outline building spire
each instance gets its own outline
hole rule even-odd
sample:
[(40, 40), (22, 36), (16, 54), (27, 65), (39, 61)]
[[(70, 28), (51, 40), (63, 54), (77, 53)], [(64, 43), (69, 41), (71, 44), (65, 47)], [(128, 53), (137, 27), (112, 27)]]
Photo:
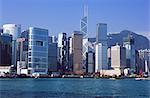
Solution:
[(88, 15), (88, 4), (87, 0), (84, 0), (84, 17), (87, 17)]

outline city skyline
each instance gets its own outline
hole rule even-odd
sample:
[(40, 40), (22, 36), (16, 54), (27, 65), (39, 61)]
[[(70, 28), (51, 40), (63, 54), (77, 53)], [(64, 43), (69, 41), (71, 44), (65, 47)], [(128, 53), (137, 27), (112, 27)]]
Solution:
[[(5, 0), (0, 0), (0, 6), (1, 4), (0, 13), (0, 25), (2, 25), (6, 23), (10, 23), (21, 24), (23, 28), (23, 30), (27, 29), (29, 26), (45, 28), (49, 30), (50, 35), (56, 35), (61, 32), (66, 32), (69, 36), (73, 30), (80, 30), (80, 20), (83, 16), (84, 6), (84, 0), (78, 0), (74, 1), (66, 0), (45, 0), (44, 2), (41, 0), (36, 1), (32, 0), (33, 1), (23, 0), (22, 1), (16, 0), (11, 1)], [(108, 33), (116, 32), (120, 33), (119, 32), (125, 29), (127, 29), (142, 35), (148, 35), (147, 38), (149, 38), (150, 33), (149, 35), (150, 30), (149, 29), (149, 25), (150, 21), (148, 17), (150, 13), (149, 12), (150, 7), (149, 6), (149, 1), (147, 0), (136, 0), (136, 3), (135, 1), (125, 0), (119, 1), (121, 0), (115, 0), (110, 1), (106, 0), (98, 0), (92, 1), (86, 0), (88, 1), (89, 25), (89, 35), (92, 35), (92, 37), (95, 37), (96, 33), (96, 24), (100, 22), (101, 23), (107, 23), (108, 25)], [(117, 2), (117, 7), (116, 5)]]

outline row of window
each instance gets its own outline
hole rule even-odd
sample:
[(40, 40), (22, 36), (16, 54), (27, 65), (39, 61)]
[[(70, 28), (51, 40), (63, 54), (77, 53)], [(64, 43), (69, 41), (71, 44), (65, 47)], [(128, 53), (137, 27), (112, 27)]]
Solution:
[(30, 50), (33, 51), (48, 51), (48, 48), (47, 47), (35, 46), (29, 46), (29, 52)]
[[(32, 67), (38, 69), (39, 68), (47, 68), (47, 64), (34, 63), (30, 63), (29, 62), (28, 67)], [(32, 65), (33, 65), (34, 66), (32, 66)]]
[(48, 42), (38, 41), (31, 41), (30, 40), (29, 45), (40, 46), (47, 46), (48, 44)]
[(47, 36), (43, 36), (39, 35), (41, 36), (37, 35), (31, 35), (30, 34), (29, 39), (33, 39), (36, 40), (36, 39), (44, 41), (48, 41), (48, 37)]
[(34, 56), (43, 57), (47, 57), (47, 53), (35, 52), (30, 52), (29, 51), (28, 56)]
[(31, 62), (47, 62), (47, 59), (45, 58), (32, 58), (34, 59), (29, 58), (28, 61)]

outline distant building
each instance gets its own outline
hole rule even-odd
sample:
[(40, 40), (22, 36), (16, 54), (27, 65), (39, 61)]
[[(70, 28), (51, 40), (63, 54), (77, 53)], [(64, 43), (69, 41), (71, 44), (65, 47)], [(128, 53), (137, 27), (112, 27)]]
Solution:
[[(83, 41), (83, 71), (86, 72), (87, 65), (85, 64), (89, 63), (87, 61), (87, 53), (91, 52), (95, 53), (95, 39), (93, 38), (84, 38)], [(94, 62), (95, 62), (95, 61), (94, 60)]]
[(134, 39), (132, 36), (132, 35), (129, 34), (128, 37), (124, 38), (123, 41), (124, 39), (123, 45), (126, 49), (126, 58), (127, 62), (126, 63), (128, 68), (132, 68), (130, 69), (135, 72), (135, 66), (136, 68), (135, 61), (135, 46), (134, 42), (135, 44)]
[(29, 30), (29, 39), (28, 54), (28, 66), (29, 74), (47, 74), (48, 72), (48, 30), (46, 29), (37, 28), (33, 27), (30, 27)]
[[(142, 70), (142, 72), (148, 72), (148, 69), (150, 72), (150, 49), (146, 49), (142, 50), (138, 50), (139, 55), (139, 59), (140, 61), (138, 67), (139, 65), (139, 70)], [(148, 67), (148, 68), (147, 69), (147, 67)]]
[(94, 73), (95, 71), (95, 52), (89, 51), (90, 52), (86, 53), (86, 73)]
[(125, 48), (118, 45), (114, 46), (112, 46), (111, 49), (111, 67), (114, 69), (119, 69), (123, 71), (126, 66), (126, 49)]
[(97, 25), (96, 38), (96, 43), (102, 43), (102, 45), (107, 45), (107, 24), (102, 23), (98, 23)]
[(107, 49), (107, 59), (108, 69), (111, 69), (111, 47)]
[(95, 72), (99, 72), (101, 70), (108, 69), (107, 58), (107, 24), (102, 23), (98, 23), (97, 25), (96, 38), (96, 44), (95, 48), (96, 46), (95, 51), (95, 65), (96, 63), (95, 68)]
[(69, 52), (68, 48), (67, 35), (66, 33), (59, 33), (58, 36), (58, 60), (60, 65), (59, 68), (61, 71), (65, 71), (68, 70), (68, 52)]
[(103, 43), (100, 43), (96, 44), (95, 48), (96, 46), (95, 51), (95, 72), (100, 72), (100, 70), (108, 69), (107, 60), (107, 53), (106, 49), (107, 51), (107, 46), (103, 45), (101, 44)]
[(73, 62), (73, 72), (76, 74), (81, 74), (82, 72), (82, 56), (83, 58), (82, 53), (83, 46), (82, 48), (82, 46), (83, 42), (82, 44), (83, 38), (83, 34), (82, 34), (78, 31), (74, 31), (74, 33), (72, 35), (72, 48)]
[(57, 37), (56, 36), (52, 36), (52, 43), (57, 43)]
[[(48, 47), (48, 71), (51, 72), (56, 72), (57, 70), (57, 43), (53, 43), (53, 41), (51, 42), (49, 42)], [(50, 36), (49, 38), (51, 38)]]
[(68, 37), (68, 51), (69, 49), (68, 56), (68, 61), (69, 71), (72, 72), (73, 72), (73, 49), (72, 45), (73, 47), (72, 37)]
[(3, 32), (4, 34), (8, 34), (12, 35), (12, 58), (11, 56), (12, 60), (12, 66), (13, 64), (16, 68), (17, 64), (17, 51), (16, 47), (17, 47), (16, 41), (19, 36), (20, 36), (21, 30), (21, 25), (11, 24), (7, 24), (3, 25)]
[(12, 57), (11, 59), (12, 51), (12, 35), (3, 33), (1, 33), (0, 36), (0, 66), (11, 66), (11, 61)]

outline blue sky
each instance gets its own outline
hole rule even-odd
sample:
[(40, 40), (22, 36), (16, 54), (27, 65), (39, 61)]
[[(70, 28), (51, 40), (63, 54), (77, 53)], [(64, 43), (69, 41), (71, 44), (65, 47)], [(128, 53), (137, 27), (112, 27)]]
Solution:
[[(60, 32), (65, 32), (69, 35), (75, 30), (80, 30), (80, 19), (82, 18), (83, 14), (83, 4), (84, 0), (0, 0), (0, 25), (7, 23), (12, 23), (21, 24), (23, 29), (27, 29), (30, 26), (39, 27), (49, 29), (50, 36), (51, 35), (56, 35)], [(119, 32), (125, 29), (126, 29), (145, 35), (145, 34), (149, 34), (150, 30), (150, 4), (149, 0), (88, 0), (89, 14), (89, 35), (95, 36), (96, 28), (96, 24), (99, 23), (107, 23), (108, 25), (108, 32)]]

